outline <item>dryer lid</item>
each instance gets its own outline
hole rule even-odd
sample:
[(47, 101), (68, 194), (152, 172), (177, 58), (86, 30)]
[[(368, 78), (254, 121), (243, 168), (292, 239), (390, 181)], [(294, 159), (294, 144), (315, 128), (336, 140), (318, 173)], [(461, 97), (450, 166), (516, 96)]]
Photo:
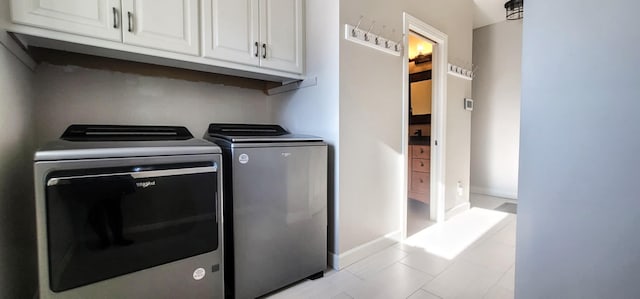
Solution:
[(273, 124), (231, 124), (213, 123), (209, 125), (208, 133), (208, 137), (213, 138), (220, 138), (235, 143), (253, 143), (276, 142), (313, 142), (322, 141), (322, 138), (316, 136), (292, 134), (281, 126)]

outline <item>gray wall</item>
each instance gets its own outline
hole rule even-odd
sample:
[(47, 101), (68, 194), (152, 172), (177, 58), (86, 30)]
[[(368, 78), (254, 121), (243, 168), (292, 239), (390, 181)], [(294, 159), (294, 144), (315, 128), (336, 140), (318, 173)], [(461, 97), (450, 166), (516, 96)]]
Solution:
[(317, 79), (317, 85), (269, 97), (276, 122), (280, 123), (293, 132), (321, 136), (329, 145), (328, 212), (329, 221), (328, 238), (328, 250), (333, 253), (337, 253), (338, 218), (336, 186), (338, 186), (338, 175), (335, 170), (338, 160), (336, 150), (339, 142), (338, 125), (339, 121), (338, 100), (339, 71), (338, 66), (339, 48), (335, 45), (339, 43), (340, 35), (338, 17), (339, 5), (337, 0), (306, 0), (306, 70), (306, 75), (309, 80)]
[(640, 151), (640, 90), (638, 70), (640, 66), (640, 19), (636, 16), (640, 8), (640, 2), (635, 0), (614, 0), (605, 2), (592, 0), (540, 0), (526, 2), (523, 38), (523, 62), (519, 197), (516, 269), (516, 298), (640, 298), (640, 239), (637, 232), (640, 227), (640, 198), (638, 190)]
[[(400, 229), (402, 177), (406, 175), (402, 149), (403, 105), (403, 59), (340, 38), (340, 100), (339, 197), (340, 223), (339, 249), (341, 253)], [(357, 23), (361, 14), (375, 20), (378, 26), (387, 25), (387, 36), (394, 27), (399, 39), (403, 26), (402, 12), (406, 12), (447, 34), (449, 38), (449, 60), (460, 64), (471, 63), (473, 4), (470, 0), (441, 1), (437, 0), (419, 1), (415, 0), (389, 1), (379, 0), (340, 1), (340, 25)], [(446, 177), (445, 182), (446, 210), (468, 202), (471, 115), (463, 109), (463, 98), (471, 96), (471, 82), (448, 75)], [(462, 181), (465, 191), (463, 196), (456, 196), (456, 183)]]
[(34, 206), (32, 181), (33, 183), (33, 132), (31, 111), (33, 102), (33, 73), (5, 48), (4, 44), (0, 43), (0, 127), (3, 131), (0, 135), (0, 298), (31, 298), (35, 291), (37, 283), (36, 266)]
[(36, 69), (35, 82), (37, 91), (34, 118), (38, 146), (58, 137), (67, 126), (74, 123), (177, 125), (185, 126), (197, 137), (203, 136), (210, 122), (235, 122), (258, 123), (271, 122), (271, 113), (266, 95), (260, 91), (201, 82), (195, 82), (102, 70), (97, 70), (71, 66), (59, 66), (42, 64)]
[(478, 66), (473, 84), (474, 110), (472, 114), (471, 155), (471, 192), (516, 199), (518, 188), (518, 169), (519, 147), (521, 80), (522, 34), (522, 21), (505, 21), (474, 30), (473, 43), (473, 59), (474, 65)]
[[(442, 1), (418, 1), (414, 0), (394, 1), (331, 1), (307, 0), (307, 76), (318, 80), (318, 85), (297, 91), (270, 97), (275, 119), (294, 131), (322, 136), (331, 145), (330, 184), (330, 228), (329, 251), (338, 255), (358, 246), (377, 239), (389, 233), (400, 230), (401, 185), (400, 178), (404, 170), (402, 155), (402, 71), (403, 59), (345, 41), (342, 37), (345, 23), (356, 24), (360, 15), (376, 19), (379, 25), (386, 24), (389, 36), (392, 27), (399, 33), (402, 28), (402, 12), (406, 11), (449, 35), (449, 60), (470, 63), (472, 39), (472, 2), (468, 0)], [(462, 98), (471, 96), (471, 82), (448, 76), (448, 141), (446, 181), (447, 210), (468, 201), (470, 142), (470, 114), (462, 109)], [(457, 181), (463, 181), (466, 193), (458, 198), (455, 190)]]

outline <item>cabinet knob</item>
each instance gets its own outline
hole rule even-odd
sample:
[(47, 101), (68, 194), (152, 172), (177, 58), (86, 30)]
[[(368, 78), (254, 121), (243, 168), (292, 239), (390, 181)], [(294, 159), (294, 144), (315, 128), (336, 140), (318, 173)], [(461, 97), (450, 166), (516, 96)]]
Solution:
[(424, 182), (423, 179), (420, 179), (420, 183), (423, 183)]
[(423, 167), (424, 167), (424, 163), (422, 162), (420, 162), (420, 166)]
[(422, 148), (420, 148), (420, 153), (424, 153), (424, 149)]

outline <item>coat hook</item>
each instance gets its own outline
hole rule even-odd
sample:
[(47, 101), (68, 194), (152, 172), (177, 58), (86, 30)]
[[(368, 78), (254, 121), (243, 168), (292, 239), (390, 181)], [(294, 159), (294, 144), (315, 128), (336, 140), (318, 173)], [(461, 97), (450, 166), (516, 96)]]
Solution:
[(376, 22), (374, 21), (376, 20), (374, 20), (371, 25), (367, 32), (365, 33), (364, 37), (365, 41), (370, 41), (370, 39), (369, 35), (371, 31), (374, 27)]
[[(390, 48), (389, 40), (386, 40), (385, 43), (385, 48), (388, 48), (386, 49)], [(392, 35), (392, 38), (395, 34), (395, 29), (392, 29), (391, 37)]]
[(375, 44), (378, 45), (380, 44), (380, 37), (384, 35), (385, 31), (386, 25), (383, 25), (381, 30), (377, 36), (376, 36), (375, 40)]
[(399, 46), (405, 35), (406, 34), (402, 34), (400, 39), (396, 42), (395, 47), (395, 51), (398, 52), (400, 51)]
[(352, 37), (357, 37), (357, 30), (358, 30), (361, 23), (364, 17), (364, 16), (361, 15), (359, 20), (357, 24), (352, 30), (351, 35), (352, 33)]

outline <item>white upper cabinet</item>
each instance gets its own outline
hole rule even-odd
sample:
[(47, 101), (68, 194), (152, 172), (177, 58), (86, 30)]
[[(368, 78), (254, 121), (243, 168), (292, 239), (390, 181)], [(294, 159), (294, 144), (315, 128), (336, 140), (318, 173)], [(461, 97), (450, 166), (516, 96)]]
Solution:
[(207, 57), (251, 65), (259, 65), (259, 28), (258, 15), (259, 11), (258, 4), (258, 0), (204, 0), (203, 4), (204, 20), (203, 24), (204, 28), (204, 56)]
[(303, 15), (302, 0), (204, 0), (203, 10), (204, 28), (204, 56), (212, 58), (250, 65), (256, 65), (265, 68), (294, 73), (302, 74), (303, 48)]
[(6, 0), (10, 1), (13, 23), (5, 26), (4, 30), (17, 34), (23, 46), (34, 46), (162, 65), (265, 80), (286, 82), (303, 79), (304, 43), (304, 0)]
[(192, 55), (199, 55), (199, 13), (198, 0), (122, 0), (123, 34), (123, 43)]
[(260, 0), (260, 36), (262, 43), (262, 55), (261, 66), (267, 68), (297, 73), (302, 73), (303, 41), (302, 0)]
[(14, 22), (27, 25), (97, 38), (116, 41), (121, 41), (122, 37), (121, 32), (121, 24), (120, 19), (121, 9), (120, 0), (15, 0), (11, 2), (12, 6), (12, 17)]

